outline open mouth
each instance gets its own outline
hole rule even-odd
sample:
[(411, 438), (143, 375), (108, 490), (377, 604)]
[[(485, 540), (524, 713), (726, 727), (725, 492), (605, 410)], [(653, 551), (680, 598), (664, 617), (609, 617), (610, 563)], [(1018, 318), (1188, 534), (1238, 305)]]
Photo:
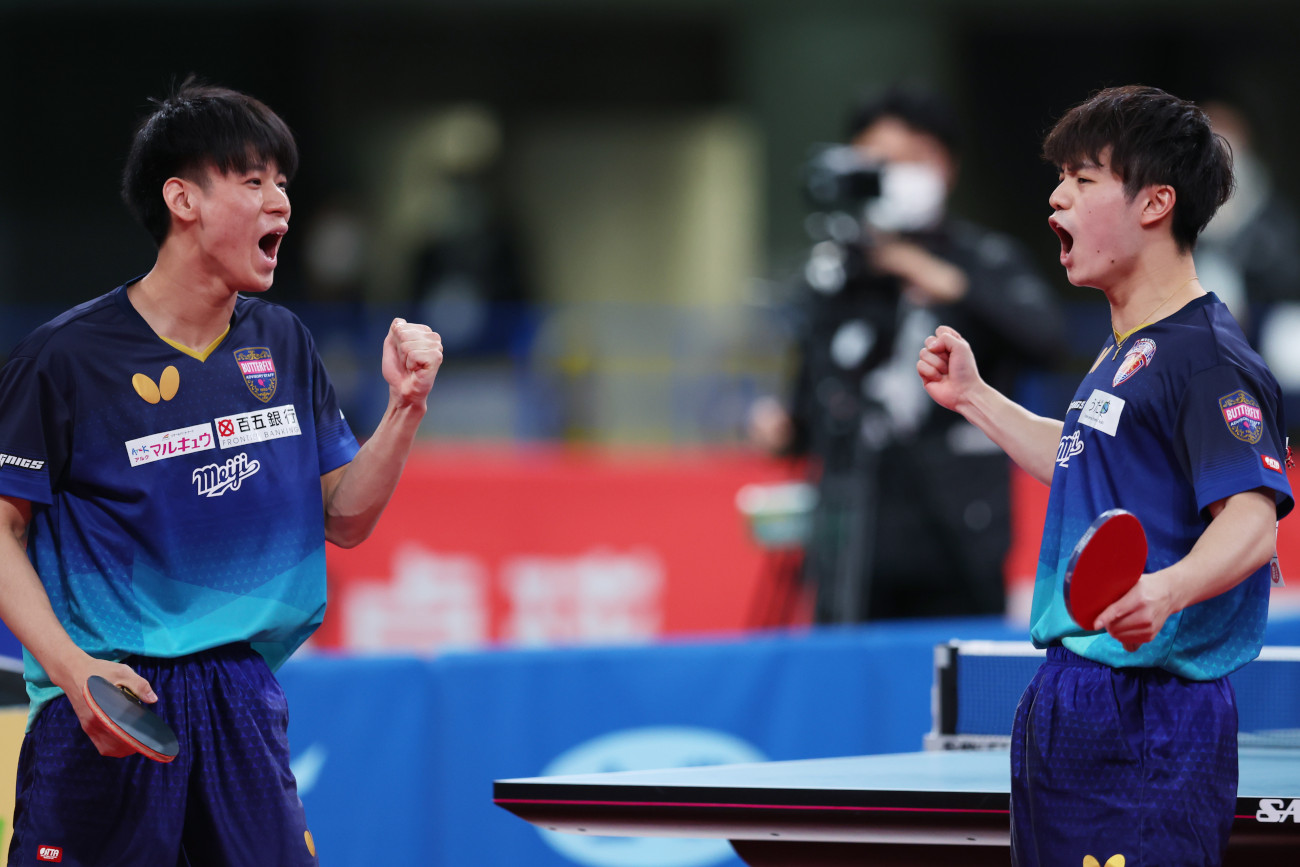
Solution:
[(278, 253), (278, 249), (283, 238), (283, 231), (279, 231), (266, 234), (259, 239), (258, 245), (266, 258), (272, 262), (276, 261)]
[(1049, 220), (1049, 225), (1058, 236), (1062, 245), (1062, 255), (1067, 255), (1071, 252), (1074, 241), (1072, 235), (1054, 220)]

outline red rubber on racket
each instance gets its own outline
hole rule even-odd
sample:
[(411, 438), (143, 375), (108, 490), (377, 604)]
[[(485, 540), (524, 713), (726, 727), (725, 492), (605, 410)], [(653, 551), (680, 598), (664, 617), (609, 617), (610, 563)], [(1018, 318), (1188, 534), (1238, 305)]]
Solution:
[(1070, 616), (1084, 629), (1091, 631), (1097, 619), (1104, 610), (1127, 593), (1139, 580), (1144, 571), (1147, 557), (1147, 540), (1140, 520), (1133, 514), (1121, 509), (1112, 509), (1096, 518), (1075, 546), (1065, 571), (1064, 590), (1065, 603)]

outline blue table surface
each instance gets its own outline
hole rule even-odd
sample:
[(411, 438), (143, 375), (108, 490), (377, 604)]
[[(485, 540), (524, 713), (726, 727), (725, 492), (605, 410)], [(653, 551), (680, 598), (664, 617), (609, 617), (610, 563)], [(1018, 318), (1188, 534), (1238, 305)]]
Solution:
[[(873, 791), (985, 793), (1009, 793), (1009, 754), (1003, 750), (941, 751), (803, 760), (501, 780), (502, 784), (544, 784), (550, 786), (624, 786), (632, 793), (643, 787), (675, 788), (776, 789), (795, 791)], [(1239, 798), (1300, 796), (1300, 750), (1280, 748), (1241, 748)]]

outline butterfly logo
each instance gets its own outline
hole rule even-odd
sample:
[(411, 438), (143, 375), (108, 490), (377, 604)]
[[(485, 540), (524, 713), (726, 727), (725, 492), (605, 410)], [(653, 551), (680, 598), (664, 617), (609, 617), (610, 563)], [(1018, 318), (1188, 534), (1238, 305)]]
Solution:
[(1082, 863), (1082, 867), (1125, 867), (1125, 857), (1121, 854), (1115, 854), (1106, 860), (1105, 864), (1101, 865), (1095, 857), (1091, 855), (1085, 856)]
[(160, 400), (169, 401), (175, 396), (179, 388), (179, 372), (175, 366), (168, 365), (163, 371), (158, 384), (147, 375), (140, 373), (135, 374), (132, 379), (132, 384), (137, 394), (148, 403), (157, 404)]

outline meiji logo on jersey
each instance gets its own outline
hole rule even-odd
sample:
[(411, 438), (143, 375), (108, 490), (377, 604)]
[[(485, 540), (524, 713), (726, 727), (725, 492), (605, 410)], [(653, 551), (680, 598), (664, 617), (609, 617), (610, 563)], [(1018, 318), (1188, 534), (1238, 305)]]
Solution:
[(1150, 364), (1156, 352), (1156, 344), (1152, 339), (1144, 338), (1136, 341), (1126, 353), (1112, 380), (1112, 385), (1117, 387), (1132, 377), (1142, 368)]
[(1263, 431), (1263, 418), (1262, 411), (1257, 401), (1243, 390), (1238, 390), (1219, 398), (1219, 404), (1224, 418), (1229, 430), (1237, 439), (1253, 445), (1260, 441)]
[(1068, 467), (1071, 458), (1081, 453), (1085, 449), (1079, 430), (1061, 438), (1055, 463), (1062, 467)]
[(62, 862), (62, 851), (60, 847), (46, 846), (39, 846), (37, 853), (37, 860), (45, 862)]
[(302, 435), (294, 406), (290, 404), (277, 407), (215, 419), (219, 446), (224, 449), (293, 436)]
[(157, 461), (212, 449), (217, 445), (210, 424), (205, 423), (184, 428), (149, 435), (124, 443), (132, 466), (138, 466)]
[(234, 351), (233, 355), (249, 390), (260, 402), (267, 403), (274, 396), (277, 384), (277, 374), (270, 350), (266, 347), (246, 347)]
[(260, 462), (251, 459), (243, 452), (221, 463), (210, 464), (192, 471), (192, 481), (197, 487), (197, 494), (207, 497), (223, 496), (227, 491), (238, 491), (244, 480), (258, 472), (261, 467)]
[(7, 465), (11, 465), (18, 468), (38, 471), (44, 468), (46, 462), (42, 460), (27, 459), (3, 453), (0, 453), (0, 467)]
[(1099, 390), (1095, 389), (1085, 403), (1080, 416), (1080, 423), (1098, 430), (1111, 436), (1115, 436), (1125, 404), (1124, 400)]
[(1279, 473), (1283, 473), (1283, 467), (1280, 461), (1268, 455), (1261, 455), (1261, 460), (1264, 467)]

